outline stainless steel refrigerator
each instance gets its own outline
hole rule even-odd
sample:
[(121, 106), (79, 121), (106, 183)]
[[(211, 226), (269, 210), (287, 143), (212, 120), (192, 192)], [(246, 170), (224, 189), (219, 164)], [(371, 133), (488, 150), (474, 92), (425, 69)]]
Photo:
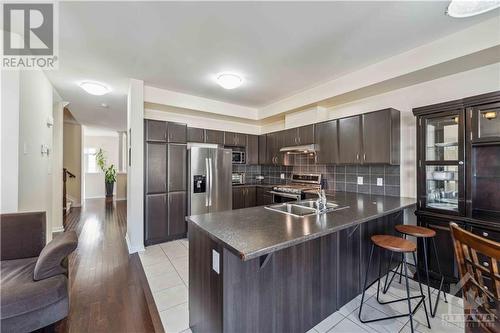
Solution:
[(213, 147), (193, 146), (189, 148), (188, 156), (189, 172), (188, 192), (189, 190), (188, 211), (188, 215), (195, 215), (232, 209), (232, 153), (230, 149), (216, 148)]

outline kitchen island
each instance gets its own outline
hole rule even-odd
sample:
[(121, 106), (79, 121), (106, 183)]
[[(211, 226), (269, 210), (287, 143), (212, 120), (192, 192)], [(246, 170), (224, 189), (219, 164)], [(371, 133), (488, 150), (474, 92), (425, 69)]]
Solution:
[[(193, 332), (305, 332), (361, 293), (370, 246), (370, 237), (375, 234), (395, 234), (394, 225), (403, 223), (403, 210), (416, 204), (416, 199), (349, 193), (343, 192), (327, 199), (347, 208), (320, 215), (297, 217), (259, 207), (213, 213), (188, 217), (189, 257), (189, 323)], [(375, 250), (374, 263), (379, 260), (387, 266), (389, 256)], [(374, 282), (378, 274), (378, 265), (373, 265), (368, 277), (369, 283)]]

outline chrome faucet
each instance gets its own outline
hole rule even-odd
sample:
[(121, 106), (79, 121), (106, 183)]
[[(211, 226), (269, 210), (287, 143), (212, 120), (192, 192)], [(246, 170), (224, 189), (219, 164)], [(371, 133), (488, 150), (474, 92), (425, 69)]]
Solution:
[(325, 192), (326, 191), (322, 189), (317, 192), (318, 196), (317, 205), (317, 212), (319, 213), (324, 212), (327, 208), (327, 200)]

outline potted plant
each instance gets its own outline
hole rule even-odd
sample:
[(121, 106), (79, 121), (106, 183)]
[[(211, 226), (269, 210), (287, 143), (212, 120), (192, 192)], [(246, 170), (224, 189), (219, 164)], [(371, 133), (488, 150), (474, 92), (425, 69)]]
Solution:
[(100, 169), (104, 172), (105, 176), (105, 181), (106, 197), (111, 197), (113, 196), (114, 184), (116, 181), (116, 174), (117, 172), (115, 167), (112, 163), (108, 168), (106, 165), (106, 159), (104, 153), (104, 151), (100, 148), (96, 155), (96, 161)]

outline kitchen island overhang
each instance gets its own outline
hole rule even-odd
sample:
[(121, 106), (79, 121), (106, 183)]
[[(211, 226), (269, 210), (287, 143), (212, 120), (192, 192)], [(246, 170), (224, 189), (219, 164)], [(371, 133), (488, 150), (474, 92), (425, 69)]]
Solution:
[[(190, 326), (193, 332), (305, 332), (361, 293), (362, 283), (369, 254), (370, 236), (376, 234), (395, 234), (394, 225), (403, 223), (403, 209), (416, 205), (416, 199), (347, 193), (339, 193), (332, 200), (350, 208), (318, 216), (294, 217), (258, 207), (188, 217), (189, 257), (189, 294)], [(387, 254), (376, 251), (375, 260), (380, 259), (385, 268), (390, 258)], [(378, 266), (374, 265), (367, 276), (371, 284), (377, 278)]]

